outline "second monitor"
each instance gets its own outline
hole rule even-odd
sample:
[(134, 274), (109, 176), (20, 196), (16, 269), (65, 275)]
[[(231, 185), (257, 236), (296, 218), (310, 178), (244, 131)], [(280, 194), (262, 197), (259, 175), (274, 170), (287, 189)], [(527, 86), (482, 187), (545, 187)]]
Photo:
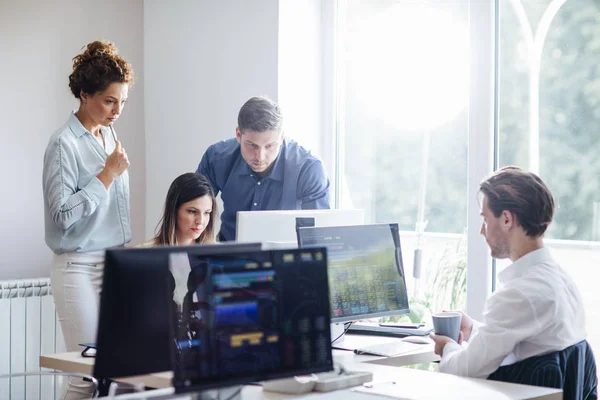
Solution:
[(328, 273), (332, 322), (346, 322), (362, 319), (409, 313), (409, 305), (403, 267), (398, 227), (396, 223), (352, 226), (313, 228), (300, 228), (298, 232), (298, 244), (301, 248), (325, 246), (328, 250)]

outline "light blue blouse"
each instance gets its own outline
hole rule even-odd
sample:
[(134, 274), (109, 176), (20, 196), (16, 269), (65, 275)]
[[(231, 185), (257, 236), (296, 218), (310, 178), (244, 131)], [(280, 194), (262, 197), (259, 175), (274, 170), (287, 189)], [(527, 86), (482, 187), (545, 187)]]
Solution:
[(104, 167), (107, 158), (114, 150), (116, 143), (110, 128), (102, 127), (101, 131), (104, 137), (105, 150), (98, 142), (83, 126), (73, 112), (64, 126), (54, 133), (50, 139), (44, 156), (43, 177), (43, 188), (45, 219), (45, 243), (57, 254), (68, 252), (91, 252), (125, 244), (131, 240), (130, 203), (129, 180), (127, 171), (115, 180), (108, 191), (97, 177)]

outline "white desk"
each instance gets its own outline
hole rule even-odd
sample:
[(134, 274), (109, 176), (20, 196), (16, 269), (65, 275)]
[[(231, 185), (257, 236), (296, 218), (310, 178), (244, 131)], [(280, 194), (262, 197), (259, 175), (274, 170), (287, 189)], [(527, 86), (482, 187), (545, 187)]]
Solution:
[[(397, 382), (393, 385), (395, 394), (400, 398), (414, 400), (434, 399), (461, 400), (523, 400), (527, 399), (550, 400), (562, 400), (562, 391), (553, 389), (468, 378), (463, 378), (446, 374), (371, 364), (354, 364), (347, 367), (352, 370), (372, 371), (374, 378), (374, 382), (380, 382), (384, 385), (391, 381)], [(291, 399), (310, 395), (311, 393), (299, 395), (288, 395), (263, 391), (261, 386), (243, 386), (241, 400), (270, 400)], [(141, 393), (117, 396), (116, 399), (123, 400), (152, 399), (152, 396), (173, 395), (173, 388)], [(313, 393), (317, 399), (322, 400), (330, 399), (334, 393), (341, 395), (348, 392), (330, 392), (326, 393)], [(384, 399), (384, 397), (369, 397), (369, 399)], [(190, 399), (190, 396), (182, 396), (181, 399)]]
[[(429, 345), (422, 345), (420, 349), (411, 352), (390, 357), (386, 357), (366, 355), (358, 355), (351, 351), (333, 350), (334, 362), (345, 365), (361, 363), (377, 364), (397, 367), (439, 360), (438, 356), (433, 353), (433, 344)], [(80, 352), (63, 353), (40, 356), (40, 366), (46, 368), (69, 372), (76, 372), (88, 374), (92, 374), (95, 359), (82, 357)], [(134, 384), (141, 383), (148, 387), (159, 388), (166, 388), (171, 387), (172, 372), (162, 372), (153, 374), (117, 379), (120, 381)], [(346, 345), (350, 348), (361, 347), (371, 344), (385, 343), (398, 341), (398, 338), (358, 335), (347, 335), (343, 342), (336, 343), (336, 346)]]
[[(440, 360), (433, 352), (433, 345), (423, 345), (421, 349), (389, 358), (376, 356), (358, 355), (351, 351), (334, 350), (333, 354), (334, 362), (346, 365), (360, 363), (368, 363), (386, 365), (397, 367), (431, 361)], [(94, 367), (95, 358), (82, 357), (80, 352), (75, 351), (67, 353), (52, 354), (40, 356), (40, 367), (69, 372), (78, 372), (91, 375)], [(173, 375), (170, 371), (151, 374), (118, 379), (118, 381), (135, 384), (142, 383), (147, 387), (160, 388), (170, 388)], [(393, 342), (400, 339), (385, 337), (353, 335), (349, 335), (345, 343), (349, 346), (362, 346), (389, 342)]]
[[(433, 351), (429, 345), (424, 345), (423, 350), (390, 358), (360, 355), (349, 352), (334, 351), (335, 362), (342, 362), (347, 369), (351, 370), (372, 372), (374, 382), (387, 382), (394, 381), (400, 395), (407, 399), (485, 399), (493, 400), (532, 399), (557, 400), (562, 399), (562, 391), (559, 390), (476, 379), (464, 378), (446, 374), (394, 367), (411, 364), (416, 359), (425, 358), (431, 361)], [(40, 366), (69, 372), (92, 373), (94, 359), (81, 357), (79, 352), (40, 356)], [(172, 372), (163, 372), (136, 377), (122, 378), (118, 380), (134, 384), (141, 382), (146, 386), (164, 389), (136, 394), (118, 396), (118, 400), (151, 399), (153, 395), (169, 395), (173, 393), (171, 386)], [(262, 388), (257, 386), (245, 386), (242, 391), (242, 400), (274, 400), (296, 398), (305, 395), (286, 395), (273, 392), (263, 392)], [(324, 400), (328, 398), (328, 392), (318, 396)], [(380, 365), (385, 362), (393, 366)], [(379, 340), (391, 339), (383, 337)]]
[[(82, 357), (80, 352), (67, 352), (40, 356), (40, 367), (67, 372), (74, 372), (92, 375), (95, 358)], [(125, 378), (119, 378), (118, 381), (134, 384), (141, 383), (148, 387), (159, 388), (171, 388), (172, 372), (164, 372)]]

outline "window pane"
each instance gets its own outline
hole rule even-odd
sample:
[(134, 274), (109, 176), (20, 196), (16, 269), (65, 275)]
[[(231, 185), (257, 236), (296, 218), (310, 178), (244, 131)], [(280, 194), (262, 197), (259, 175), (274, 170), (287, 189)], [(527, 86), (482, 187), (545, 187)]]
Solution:
[[(413, 312), (412, 320), (429, 319), (429, 312), (447, 308), (463, 308), (465, 303), (466, 277), (466, 204), (468, 119), (469, 19), (468, 2), (441, 0), (424, 3), (396, 1), (347, 0), (342, 17), (340, 68), (337, 72), (342, 77), (338, 100), (340, 105), (338, 121), (341, 127), (344, 161), (339, 170), (341, 186), (340, 206), (364, 208), (367, 222), (399, 222), (404, 264)], [(413, 279), (416, 247), (421, 249), (420, 279)]]
[[(500, 0), (500, 94), (499, 99), (500, 165), (518, 165), (540, 174), (552, 191), (557, 205), (554, 221), (547, 232), (545, 241), (557, 260), (573, 277), (582, 293), (586, 309), (589, 340), (596, 349), (600, 346), (600, 294), (595, 278), (600, 254), (598, 243), (600, 228), (600, 192), (599, 187), (600, 159), (597, 155), (600, 149), (597, 130), (600, 125), (600, 88), (598, 56), (600, 52), (600, 5), (595, 0), (568, 0), (560, 7), (555, 7), (559, 2), (546, 1)], [(510, 262), (502, 262), (499, 270)]]

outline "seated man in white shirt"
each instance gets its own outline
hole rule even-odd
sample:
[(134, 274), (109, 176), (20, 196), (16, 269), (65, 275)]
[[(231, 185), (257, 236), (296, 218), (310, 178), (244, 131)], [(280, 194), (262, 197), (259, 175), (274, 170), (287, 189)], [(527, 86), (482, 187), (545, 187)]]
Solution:
[[(469, 377), (486, 378), (500, 366), (509, 365), (530, 357), (562, 350), (585, 339), (586, 335), (582, 298), (574, 282), (552, 257), (549, 250), (544, 247), (543, 236), (552, 219), (554, 211), (554, 200), (545, 183), (535, 174), (526, 172), (516, 167), (504, 167), (480, 184), (482, 225), (481, 232), (490, 248), (492, 257), (499, 259), (509, 258), (513, 263), (498, 275), (500, 284), (496, 291), (486, 300), (482, 322), (478, 322), (463, 314), (459, 343), (445, 336), (431, 335), (435, 343), (435, 352), (442, 357), (438, 371)], [(461, 346), (462, 341), (468, 342), (468, 346)]]

